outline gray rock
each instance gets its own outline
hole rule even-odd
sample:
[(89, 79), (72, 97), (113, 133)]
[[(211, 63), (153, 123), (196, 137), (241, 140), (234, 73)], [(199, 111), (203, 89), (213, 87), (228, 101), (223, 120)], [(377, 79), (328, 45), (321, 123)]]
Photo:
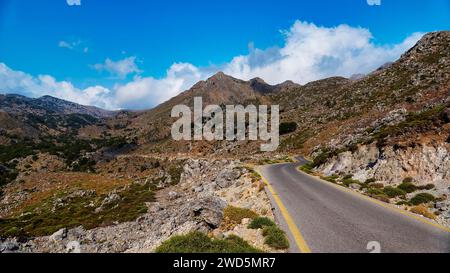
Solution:
[(448, 204), (445, 202), (438, 202), (435, 204), (435, 208), (440, 210), (443, 211), (447, 211), (448, 209)]
[(212, 197), (207, 197), (197, 201), (191, 206), (191, 211), (193, 212), (193, 216), (202, 222), (206, 223), (209, 227), (214, 228), (219, 227), (223, 219), (223, 211), (227, 204), (226, 202), (219, 198), (211, 196)]
[(361, 189), (361, 185), (354, 183), (352, 184), (351, 184), (348, 186), (352, 189), (359, 190)]
[(101, 204), (98, 208), (96, 208), (95, 212), (98, 213), (104, 210), (106, 206), (107, 206), (111, 204), (116, 203), (121, 200), (121, 196), (114, 192), (113, 192), (109, 194), (108, 195), (108, 196), (104, 198), (104, 199)]
[(201, 186), (197, 187), (196, 187), (192, 190), (196, 193), (198, 193), (203, 191), (203, 187)]
[(227, 168), (223, 170), (216, 176), (215, 182), (218, 186), (222, 188), (226, 188), (232, 185), (233, 182), (241, 176), (241, 172), (239, 171), (240, 170)]
[(168, 196), (169, 200), (174, 200), (178, 198), (179, 198), (179, 194), (177, 192), (171, 191), (168, 193)]
[(61, 241), (62, 240), (66, 238), (67, 236), (68, 231), (67, 228), (63, 228), (54, 233), (49, 237), (49, 239), (55, 242)]
[(81, 253), (81, 246), (79, 242), (77, 241), (72, 241), (68, 243), (66, 247), (66, 252), (69, 253)]
[(19, 244), (17, 242), (7, 241), (6, 242), (0, 243), (0, 253), (4, 253), (13, 252), (19, 250)]

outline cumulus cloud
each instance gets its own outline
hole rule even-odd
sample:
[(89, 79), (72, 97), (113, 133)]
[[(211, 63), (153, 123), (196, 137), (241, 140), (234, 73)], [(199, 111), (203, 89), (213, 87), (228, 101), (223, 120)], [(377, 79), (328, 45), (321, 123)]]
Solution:
[(292, 80), (301, 84), (331, 76), (342, 76), (347, 77), (359, 73), (367, 73), (390, 61), (397, 59), (402, 53), (414, 45), (422, 35), (418, 33), (412, 35), (399, 44), (388, 46), (382, 46), (374, 44), (372, 35), (369, 30), (362, 28), (356, 28), (345, 25), (341, 25), (331, 28), (317, 26), (306, 22), (297, 21), (288, 31), (284, 31), (285, 43), (282, 48), (271, 48), (266, 50), (252, 49), (248, 55), (238, 56), (224, 66), (224, 72), (243, 79), (249, 79), (255, 77), (260, 77), (273, 84), (279, 83), (286, 80)]
[(115, 105), (114, 97), (110, 90), (101, 86), (93, 86), (82, 90), (75, 87), (72, 83), (65, 81), (58, 81), (50, 75), (41, 75), (34, 77), (26, 73), (20, 71), (16, 71), (10, 68), (5, 63), (0, 63), (0, 92), (5, 93), (10, 93), (19, 94), (31, 97), (38, 97), (47, 95), (75, 102), (84, 105), (92, 105), (107, 109), (114, 109), (119, 107)]
[(415, 44), (423, 34), (417, 33), (413, 34), (400, 43), (391, 45), (379, 45), (375, 43), (371, 32), (367, 29), (341, 25), (334, 27), (324, 27), (305, 22), (296, 21), (289, 30), (282, 31), (285, 41), (283, 46), (264, 49), (259, 49), (250, 44), (248, 54), (234, 57), (230, 62), (220, 66), (197, 67), (189, 63), (175, 63), (167, 71), (165, 76), (161, 78), (141, 76), (142, 71), (138, 68), (135, 57), (130, 57), (117, 61), (107, 60), (103, 63), (92, 66), (95, 70), (108, 72), (114, 76), (123, 79), (132, 74), (136, 74), (132, 80), (124, 84), (117, 84), (111, 89), (98, 86), (82, 90), (75, 88), (70, 82), (58, 82), (50, 76), (39, 76), (35, 78), (22, 72), (13, 71), (4, 65), (0, 72), (0, 91), (23, 93), (29, 92), (32, 97), (44, 94), (54, 95), (80, 103), (109, 108), (126, 108), (139, 109), (150, 108), (175, 96), (189, 88), (199, 80), (203, 80), (220, 70), (237, 78), (248, 80), (255, 77), (260, 77), (272, 84), (276, 84), (289, 80), (303, 84), (312, 81), (332, 76), (340, 76), (349, 77), (354, 74), (369, 73), (387, 62), (394, 61), (404, 52)]
[(113, 76), (122, 79), (126, 78), (128, 75), (133, 74), (138, 74), (142, 72), (138, 67), (136, 63), (136, 57), (132, 56), (118, 61), (114, 61), (110, 59), (106, 59), (104, 63), (100, 63), (94, 65), (91, 67), (98, 71), (105, 71), (109, 73)]
[(152, 77), (135, 77), (133, 81), (123, 85), (116, 85), (114, 89), (116, 93), (116, 103), (125, 108), (129, 108), (140, 109), (147, 108), (152, 105), (157, 105), (177, 95), (181, 92), (188, 89), (198, 81), (208, 76), (205, 72), (191, 64), (185, 63), (175, 63), (168, 69), (165, 77), (161, 79), (157, 79)]
[(81, 0), (66, 0), (67, 4), (70, 6), (81, 6)]

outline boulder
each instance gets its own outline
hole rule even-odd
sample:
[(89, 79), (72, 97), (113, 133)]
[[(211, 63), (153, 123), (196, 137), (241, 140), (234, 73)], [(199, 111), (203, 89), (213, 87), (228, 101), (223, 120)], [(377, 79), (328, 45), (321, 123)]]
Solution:
[(195, 201), (191, 205), (193, 216), (201, 222), (206, 223), (209, 227), (214, 228), (219, 227), (223, 219), (223, 211), (227, 204), (226, 202), (219, 198), (212, 196), (208, 197)]
[(236, 180), (241, 176), (241, 172), (238, 170), (234, 168), (227, 168), (223, 170), (216, 176), (215, 182), (218, 186), (222, 188), (226, 188), (232, 185), (232, 183)]
[(0, 253), (5, 253), (18, 251), (19, 249), (19, 244), (16, 242), (10, 241), (6, 241), (4, 242), (0, 242)]
[(174, 200), (178, 198), (179, 198), (179, 194), (177, 192), (171, 191), (168, 193), (168, 196), (169, 200)]
[(77, 241), (71, 241), (67, 244), (66, 248), (66, 252), (69, 253), (81, 253), (81, 246), (79, 242)]
[(49, 238), (51, 241), (58, 242), (66, 238), (67, 236), (68, 231), (67, 228), (63, 228), (59, 230), (51, 235)]

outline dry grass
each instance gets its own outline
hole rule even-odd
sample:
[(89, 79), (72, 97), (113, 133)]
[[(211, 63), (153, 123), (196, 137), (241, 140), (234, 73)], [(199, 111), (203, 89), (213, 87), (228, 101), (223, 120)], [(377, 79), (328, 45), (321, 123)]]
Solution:
[(253, 219), (259, 216), (258, 215), (257, 213), (253, 211), (248, 209), (235, 207), (231, 206), (229, 206), (224, 209), (224, 218), (221, 227), (224, 230), (230, 230), (234, 228), (234, 227), (242, 222), (242, 220), (247, 218), (249, 219)]
[(422, 205), (418, 205), (420, 206), (413, 207), (410, 211), (414, 213), (418, 214), (430, 219), (434, 220), (436, 219), (436, 215), (435, 215), (428, 210), (429, 209)]
[(7, 190), (13, 192), (22, 192), (24, 191), (29, 193), (28, 198), (11, 212), (8, 216), (20, 214), (24, 208), (37, 205), (52, 196), (62, 192), (70, 192), (76, 190), (93, 190), (99, 195), (101, 195), (109, 192), (116, 188), (131, 184), (133, 182), (129, 179), (119, 179), (110, 177), (105, 175), (82, 173), (70, 173), (62, 172), (60, 173), (36, 173), (29, 176), (24, 179), (24, 183), (16, 184)]

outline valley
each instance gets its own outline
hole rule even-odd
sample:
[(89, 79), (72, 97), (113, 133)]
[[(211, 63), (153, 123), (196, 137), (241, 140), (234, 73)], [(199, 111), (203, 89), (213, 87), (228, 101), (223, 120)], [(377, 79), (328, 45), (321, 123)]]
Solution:
[[(366, 245), (349, 243), (328, 247), (314, 231), (320, 229), (325, 234), (360, 233), (361, 244), (373, 230), (361, 228), (348, 215), (352, 213), (372, 223), (375, 215), (386, 215), (374, 207), (340, 195), (335, 200), (323, 193), (331, 191), (308, 182), (301, 184), (302, 174), (289, 175), (285, 169), (272, 166), (297, 166), (293, 159), (300, 154), (311, 160), (302, 165), (302, 171), (319, 177), (328, 183), (347, 188), (408, 212), (440, 226), (450, 226), (450, 31), (428, 33), (398, 60), (366, 75), (353, 78), (333, 77), (300, 85), (290, 81), (271, 86), (258, 77), (247, 81), (237, 79), (220, 72), (152, 109), (144, 111), (109, 111), (81, 105), (47, 96), (34, 99), (12, 94), (0, 95), (0, 252), (153, 252), (178, 251), (177, 242), (186, 243), (185, 252), (192, 251), (188, 239), (195, 238), (204, 242), (206, 252), (295, 252), (295, 243), (289, 230), (285, 227), (265, 183), (256, 170), (258, 165), (273, 170), (270, 180), (281, 189), (288, 186), (303, 194), (282, 196), (289, 204), (286, 209), (301, 219), (303, 215), (313, 220), (300, 223), (315, 243), (314, 252), (364, 250)], [(171, 136), (171, 126), (177, 119), (171, 116), (172, 107), (182, 104), (192, 110), (196, 97), (201, 97), (204, 105), (214, 104), (224, 109), (226, 105), (280, 105), (280, 146), (276, 151), (260, 152), (261, 140), (174, 140)], [(448, 235), (427, 236), (427, 228), (390, 213), (380, 228), (386, 230), (395, 225), (397, 235), (406, 230), (408, 234), (418, 233), (430, 239), (422, 248), (408, 248), (413, 251), (441, 251), (449, 245)], [(342, 220), (334, 230), (335, 223), (314, 218), (313, 210)], [(391, 252), (406, 251), (410, 244), (397, 249), (395, 243), (385, 248)], [(394, 234), (396, 242), (406, 241)], [(340, 208), (333, 212), (325, 209), (331, 207)], [(349, 221), (355, 230), (347, 230)], [(243, 134), (248, 134), (248, 124)]]

